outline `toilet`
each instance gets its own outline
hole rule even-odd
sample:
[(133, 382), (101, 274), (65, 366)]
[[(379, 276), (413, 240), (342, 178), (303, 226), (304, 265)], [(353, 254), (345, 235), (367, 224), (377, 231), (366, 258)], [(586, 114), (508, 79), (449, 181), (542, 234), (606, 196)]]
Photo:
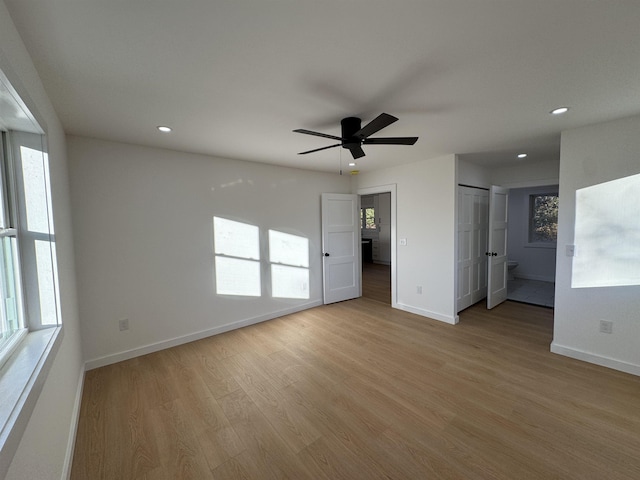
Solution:
[(514, 269), (518, 267), (519, 263), (516, 261), (509, 261), (507, 262), (508, 272), (508, 280), (514, 280), (515, 278), (513, 272)]

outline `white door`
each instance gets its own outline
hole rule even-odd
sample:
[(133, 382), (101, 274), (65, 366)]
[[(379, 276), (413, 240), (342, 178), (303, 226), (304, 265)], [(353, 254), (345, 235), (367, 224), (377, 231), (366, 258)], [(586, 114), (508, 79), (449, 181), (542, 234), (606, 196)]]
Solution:
[(505, 301), (507, 297), (507, 219), (508, 189), (496, 186), (492, 186), (490, 191), (489, 214), (489, 247), (486, 253), (488, 257), (488, 289), (487, 308), (490, 309)]
[(323, 283), (324, 303), (327, 304), (359, 297), (361, 293), (360, 282), (360, 231), (358, 205), (358, 196), (347, 194), (322, 194), (322, 243), (323, 265)]
[(486, 254), (487, 250), (488, 220), (488, 207), (489, 191), (478, 188), (458, 186), (458, 226), (457, 230), (458, 238), (457, 269), (457, 308), (458, 312), (470, 306), (487, 297), (487, 258)]

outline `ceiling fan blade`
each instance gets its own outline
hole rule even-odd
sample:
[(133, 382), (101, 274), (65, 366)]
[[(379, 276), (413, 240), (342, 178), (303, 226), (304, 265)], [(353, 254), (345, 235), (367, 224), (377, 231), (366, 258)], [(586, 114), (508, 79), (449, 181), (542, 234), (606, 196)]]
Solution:
[(354, 134), (355, 137), (362, 139), (367, 137), (388, 126), (399, 119), (389, 114), (383, 113), (377, 117)]
[(364, 152), (359, 144), (355, 144), (348, 147), (354, 159), (357, 159), (365, 156)]
[(343, 138), (332, 135), (324, 134), (325, 133), (316, 132), (304, 129), (295, 129), (297, 130), (293, 130), (293, 132), (306, 134), (311, 135), (338, 140), (343, 140), (341, 139)]
[(381, 137), (379, 138), (370, 138), (364, 139), (363, 143), (366, 144), (391, 145), (412, 145), (416, 143), (419, 137)]
[(297, 154), (302, 155), (312, 153), (339, 146), (343, 145), (340, 143), (341, 144), (337, 144), (319, 148), (303, 152), (300, 152)]

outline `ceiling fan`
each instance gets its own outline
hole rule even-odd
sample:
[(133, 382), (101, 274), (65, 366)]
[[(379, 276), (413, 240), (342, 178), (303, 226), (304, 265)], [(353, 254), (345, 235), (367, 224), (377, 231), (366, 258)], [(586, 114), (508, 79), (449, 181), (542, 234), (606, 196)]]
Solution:
[(299, 153), (300, 155), (312, 153), (331, 148), (341, 146), (350, 151), (354, 159), (366, 156), (361, 145), (414, 145), (417, 141), (419, 137), (391, 137), (369, 138), (369, 136), (388, 126), (399, 119), (389, 114), (383, 113), (362, 128), (361, 126), (361, 119), (356, 117), (348, 117), (341, 120), (342, 133), (341, 137), (326, 134), (303, 129), (297, 129), (292, 131), (294, 132), (317, 136), (328, 138), (340, 141), (340, 143)]

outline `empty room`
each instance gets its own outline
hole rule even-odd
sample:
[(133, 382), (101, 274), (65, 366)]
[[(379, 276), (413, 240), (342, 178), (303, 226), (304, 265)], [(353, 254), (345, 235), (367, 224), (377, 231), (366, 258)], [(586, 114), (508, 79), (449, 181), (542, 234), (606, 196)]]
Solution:
[(0, 290), (0, 479), (44, 479), (636, 479), (640, 477), (640, 197), (640, 38), (637, 34), (638, 2), (456, 0), (315, 2), (282, 0), (194, 1), (4, 0), (0, 2)]

